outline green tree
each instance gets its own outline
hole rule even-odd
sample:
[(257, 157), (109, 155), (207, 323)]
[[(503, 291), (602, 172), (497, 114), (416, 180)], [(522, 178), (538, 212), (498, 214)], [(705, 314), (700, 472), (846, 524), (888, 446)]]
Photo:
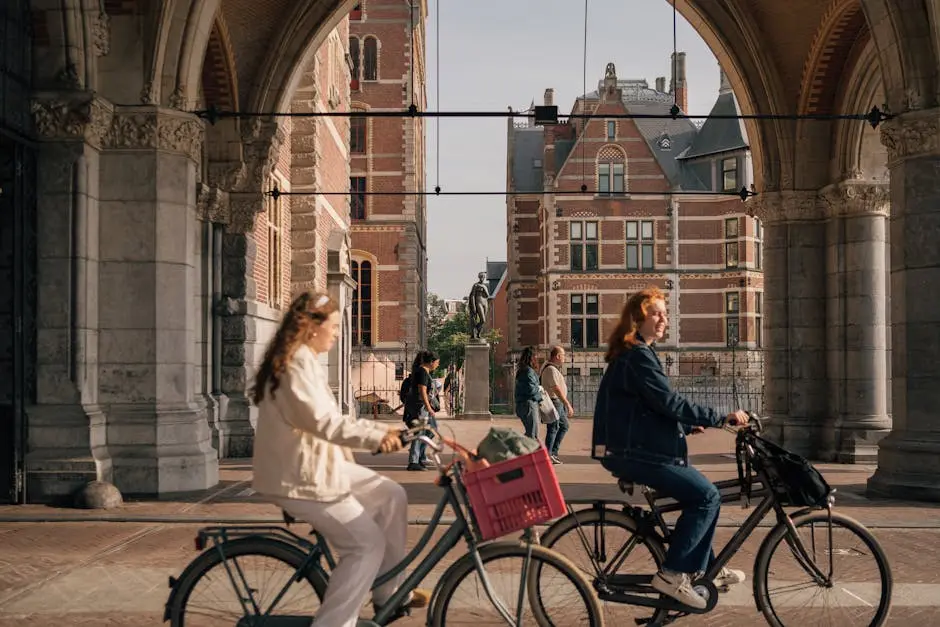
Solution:
[[(462, 310), (449, 319), (443, 321), (441, 325), (433, 332), (429, 332), (429, 338), (428, 345), (429, 349), (437, 353), (441, 360), (440, 367), (445, 369), (454, 363), (458, 368), (462, 365), (464, 354), (464, 348), (469, 340), (469, 317), (466, 311)], [(485, 333), (486, 340), (492, 345), (500, 341), (501, 337), (498, 329), (491, 329)]]

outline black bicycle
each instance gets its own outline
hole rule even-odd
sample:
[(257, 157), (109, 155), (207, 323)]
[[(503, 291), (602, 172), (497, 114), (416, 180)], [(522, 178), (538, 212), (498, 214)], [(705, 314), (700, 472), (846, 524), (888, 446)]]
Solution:
[[(715, 482), (724, 502), (742, 500), (745, 508), (753, 497), (761, 500), (707, 570), (692, 586), (707, 599), (706, 609), (698, 610), (681, 604), (651, 589), (652, 574), (661, 568), (672, 530), (664, 515), (681, 510), (676, 502), (640, 485), (649, 509), (620, 500), (568, 499), (569, 514), (555, 522), (541, 537), (542, 545), (571, 557), (592, 580), (604, 608), (606, 624), (623, 624), (632, 617), (637, 625), (666, 625), (686, 615), (710, 613), (720, 602), (714, 580), (772, 510), (777, 520), (761, 544), (753, 565), (752, 594), (757, 607), (772, 627), (824, 624), (836, 627), (881, 626), (888, 616), (892, 595), (892, 574), (886, 557), (877, 540), (860, 522), (834, 511), (834, 493), (815, 468), (805, 460), (760, 437), (762, 422), (753, 414), (749, 425), (736, 431), (737, 479)], [(724, 597), (726, 605), (750, 605), (744, 586), (737, 586)], [(620, 479), (619, 489), (632, 496), (635, 485)], [(590, 506), (574, 511), (573, 505)], [(799, 508), (788, 513), (784, 507)]]
[[(375, 581), (375, 587), (410, 569), (408, 576), (384, 606), (376, 607), (371, 619), (359, 619), (359, 627), (378, 627), (390, 624), (408, 614), (401, 608), (408, 594), (426, 579), (436, 580), (426, 622), (436, 627), (460, 625), (493, 625), (561, 627), (572, 625), (604, 627), (602, 612), (589, 580), (568, 559), (538, 544), (530, 529), (525, 529), (522, 540), (480, 541), (477, 515), (470, 506), (464, 483), (466, 457), (444, 466), (439, 455), (444, 443), (459, 453), (467, 451), (430, 427), (403, 431), (402, 442), (419, 439), (427, 444), (440, 470), (437, 481), (443, 493), (426, 531), (400, 563)], [(310, 540), (279, 526), (229, 526), (200, 529), (195, 546), (201, 552), (177, 578), (171, 577), (164, 618), (174, 627), (309, 627), (316, 624), (314, 617), (328, 585), (329, 573), (337, 563), (324, 537), (313, 529)], [(446, 569), (440, 568), (447, 555), (463, 540), (469, 549)], [(433, 539), (446, 507), (452, 510), (456, 519), (437, 539)], [(512, 471), (496, 476), (510, 488), (523, 474)], [(286, 524), (293, 522), (285, 513)]]

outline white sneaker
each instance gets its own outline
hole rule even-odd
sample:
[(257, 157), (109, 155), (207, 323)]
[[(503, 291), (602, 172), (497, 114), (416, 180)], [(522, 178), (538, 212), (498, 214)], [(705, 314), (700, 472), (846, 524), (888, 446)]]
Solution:
[(661, 571), (652, 579), (652, 588), (658, 592), (692, 608), (699, 609), (706, 609), (707, 601), (693, 589), (689, 575), (684, 573), (674, 573), (666, 571)]
[(741, 584), (746, 581), (747, 577), (744, 571), (723, 567), (713, 581), (714, 585), (718, 588)]
[(550, 458), (553, 464), (558, 465), (563, 463), (561, 459), (555, 455), (550, 455)]

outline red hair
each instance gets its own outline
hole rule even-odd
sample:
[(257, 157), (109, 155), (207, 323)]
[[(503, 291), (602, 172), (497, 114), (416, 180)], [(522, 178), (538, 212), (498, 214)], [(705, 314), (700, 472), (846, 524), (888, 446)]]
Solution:
[(634, 346), (640, 343), (637, 334), (639, 328), (646, 319), (652, 302), (661, 301), (665, 302), (665, 296), (657, 287), (649, 287), (631, 295), (624, 306), (619, 323), (612, 333), (608, 341), (608, 349), (604, 360), (609, 363), (616, 359), (629, 346)]

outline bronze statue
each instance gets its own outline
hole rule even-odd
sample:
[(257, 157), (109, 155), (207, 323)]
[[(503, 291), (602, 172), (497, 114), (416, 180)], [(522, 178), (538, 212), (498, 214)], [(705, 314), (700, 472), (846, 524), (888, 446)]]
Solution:
[(469, 317), (470, 327), (470, 340), (479, 342), (483, 342), (483, 334), (488, 312), (490, 294), (486, 283), (487, 275), (484, 271), (478, 274), (478, 282), (473, 285), (468, 298), (467, 309)]

